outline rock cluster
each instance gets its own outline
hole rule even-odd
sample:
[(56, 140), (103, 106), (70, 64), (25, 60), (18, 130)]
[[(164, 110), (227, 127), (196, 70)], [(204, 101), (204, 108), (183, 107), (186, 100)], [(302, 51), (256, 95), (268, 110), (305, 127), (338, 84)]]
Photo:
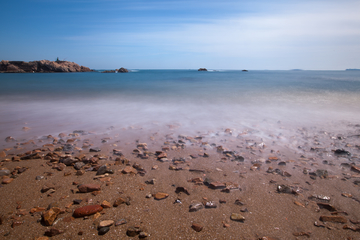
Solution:
[(0, 63), (0, 72), (5, 73), (31, 73), (35, 72), (40, 73), (63, 72), (88, 72), (93, 71), (87, 67), (81, 66), (73, 62), (65, 61), (54, 61), (44, 60), (27, 62), (21, 61), (12, 61), (2, 60)]

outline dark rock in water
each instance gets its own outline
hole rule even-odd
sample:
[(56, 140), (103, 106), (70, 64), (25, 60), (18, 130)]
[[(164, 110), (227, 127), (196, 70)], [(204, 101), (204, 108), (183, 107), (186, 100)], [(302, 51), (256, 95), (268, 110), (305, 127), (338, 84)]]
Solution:
[(351, 153), (343, 149), (337, 149), (333, 152), (337, 155), (346, 155), (350, 156), (351, 154)]
[(81, 130), (76, 130), (72, 132), (75, 133), (83, 135), (87, 135), (89, 133), (87, 131)]
[(121, 68), (117, 70), (117, 71), (121, 73), (125, 73), (129, 72), (128, 69), (121, 67)]
[(77, 162), (74, 164), (74, 168), (77, 170), (81, 170), (82, 167), (85, 166), (85, 163), (81, 162)]
[(70, 152), (74, 150), (74, 145), (72, 144), (64, 144), (63, 149), (64, 152)]
[(189, 212), (194, 212), (200, 210), (204, 208), (204, 205), (202, 203), (198, 202), (194, 203), (192, 203), (189, 207)]
[(209, 71), (205, 68), (199, 68), (198, 71)]
[(100, 229), (99, 227), (98, 233), (99, 235), (103, 235), (107, 233), (110, 229), (110, 227), (101, 227)]
[(96, 147), (94, 148), (90, 148), (89, 151), (92, 152), (99, 152), (102, 150), (100, 148)]
[(107, 165), (104, 165), (100, 166), (100, 167), (97, 172), (96, 175), (102, 175), (106, 173), (109, 169)]

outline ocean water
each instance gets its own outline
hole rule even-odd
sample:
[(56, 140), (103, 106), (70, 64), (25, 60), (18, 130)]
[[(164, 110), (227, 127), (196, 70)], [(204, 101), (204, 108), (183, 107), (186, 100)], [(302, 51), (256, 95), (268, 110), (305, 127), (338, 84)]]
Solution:
[[(240, 132), (246, 129), (257, 129), (261, 131), (270, 131), (279, 122), (293, 129), (306, 126), (319, 126), (338, 127), (340, 122), (360, 123), (360, 72), (351, 71), (219, 71), (199, 72), (195, 70), (135, 70), (129, 73), (64, 73), (0, 74), (0, 140), (8, 136), (22, 138), (82, 130), (101, 132), (106, 132), (108, 128), (119, 129), (132, 127), (153, 130), (171, 130), (176, 129), (180, 132), (218, 131), (219, 129), (230, 128)], [(23, 131), (22, 127), (29, 127), (29, 131)]]

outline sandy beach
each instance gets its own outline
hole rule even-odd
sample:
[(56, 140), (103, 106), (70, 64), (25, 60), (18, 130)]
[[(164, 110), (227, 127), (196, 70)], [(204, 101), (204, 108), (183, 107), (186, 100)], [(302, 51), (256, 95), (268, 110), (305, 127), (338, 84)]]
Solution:
[[(360, 230), (360, 192), (359, 139), (360, 125), (343, 122), (342, 131), (324, 131), (321, 127), (288, 129), (288, 135), (280, 134), (277, 129), (287, 130), (280, 122), (274, 128), (260, 135), (255, 129), (222, 129), (185, 135), (173, 126), (168, 126), (167, 130), (159, 131), (137, 128), (111, 129), (105, 134), (77, 131), (21, 140), (11, 138), (3, 139), (5, 146), (1, 151), (1, 171), (2, 183), (0, 189), (1, 220), (0, 233), (3, 239), (46, 239), (50, 237), (54, 239), (135, 239), (139, 238), (158, 239), (358, 239)], [(92, 204), (91, 210), (78, 209)]]

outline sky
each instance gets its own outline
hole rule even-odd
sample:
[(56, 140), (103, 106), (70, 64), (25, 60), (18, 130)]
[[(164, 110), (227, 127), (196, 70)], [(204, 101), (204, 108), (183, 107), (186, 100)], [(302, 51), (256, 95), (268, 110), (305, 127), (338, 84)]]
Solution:
[(95, 69), (113, 69), (123, 67), (131, 69), (196, 69), (202, 67), (213, 69), (284, 70), (295, 69), (318, 70), (342, 70), (348, 68), (360, 68), (360, 0), (296, 0), (223, 0), (219, 1), (211, 0), (127, 0), (15, 0), (2, 1), (0, 11), (1, 31), (0, 60), (16, 60), (29, 61), (45, 59), (51, 60), (62, 59)]

